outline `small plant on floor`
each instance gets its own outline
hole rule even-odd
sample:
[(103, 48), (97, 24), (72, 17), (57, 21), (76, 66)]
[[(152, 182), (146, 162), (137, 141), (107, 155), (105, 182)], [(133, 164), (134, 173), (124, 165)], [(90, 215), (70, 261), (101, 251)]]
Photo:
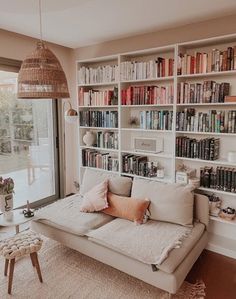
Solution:
[(0, 195), (5, 195), (14, 193), (14, 182), (12, 178), (8, 178), (4, 179), (1, 177), (0, 178)]

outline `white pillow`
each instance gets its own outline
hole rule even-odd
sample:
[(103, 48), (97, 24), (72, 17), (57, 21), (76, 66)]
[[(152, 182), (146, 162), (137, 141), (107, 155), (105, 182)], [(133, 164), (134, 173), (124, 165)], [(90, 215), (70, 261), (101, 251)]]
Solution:
[(154, 220), (163, 221), (169, 222), (186, 226), (192, 226), (193, 222), (193, 212), (194, 198), (192, 190), (192, 187), (188, 185), (186, 186), (179, 184), (165, 184), (153, 181), (144, 180), (144, 179), (135, 178), (133, 182), (131, 196), (135, 198), (142, 198), (146, 197), (150, 199), (151, 202), (149, 207), (150, 215), (150, 219)]
[(108, 180), (104, 180), (103, 182), (93, 187), (91, 190), (84, 194), (82, 203), (80, 207), (80, 211), (83, 212), (93, 212), (102, 210), (108, 207), (107, 195), (108, 187)]

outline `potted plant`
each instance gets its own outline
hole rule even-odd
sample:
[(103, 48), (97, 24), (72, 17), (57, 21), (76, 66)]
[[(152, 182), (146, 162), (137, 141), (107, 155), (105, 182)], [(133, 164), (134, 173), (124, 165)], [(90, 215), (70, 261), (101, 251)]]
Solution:
[(14, 182), (12, 178), (8, 178), (4, 179), (1, 177), (0, 178), (0, 210), (4, 213), (11, 211), (13, 208), (13, 200), (14, 186)]

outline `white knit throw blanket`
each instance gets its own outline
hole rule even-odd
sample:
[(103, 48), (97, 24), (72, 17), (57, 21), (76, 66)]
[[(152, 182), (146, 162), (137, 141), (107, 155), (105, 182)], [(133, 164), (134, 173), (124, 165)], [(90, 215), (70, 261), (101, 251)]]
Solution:
[(148, 264), (160, 265), (168, 256), (168, 254), (172, 249), (180, 247), (183, 239), (191, 233), (192, 229), (183, 226), (162, 222), (150, 220), (145, 224), (141, 225), (136, 225), (128, 220), (116, 219), (107, 224), (87, 234), (91, 239), (103, 245), (118, 251), (142, 262)]

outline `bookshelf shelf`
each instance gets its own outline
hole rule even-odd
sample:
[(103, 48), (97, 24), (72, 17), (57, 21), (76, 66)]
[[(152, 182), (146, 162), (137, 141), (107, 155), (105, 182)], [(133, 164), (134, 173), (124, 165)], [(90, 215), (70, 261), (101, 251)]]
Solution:
[[(108, 152), (111, 157), (117, 157), (119, 164), (119, 171), (115, 172), (99, 169), (98, 170), (117, 174), (121, 176), (137, 177), (162, 182), (174, 182), (177, 166), (182, 162), (185, 166), (196, 169), (198, 174), (202, 166), (209, 166), (215, 168), (219, 166), (229, 169), (236, 168), (236, 163), (231, 163), (222, 158), (214, 161), (181, 157), (176, 157), (176, 137), (184, 137), (184, 135), (193, 139), (220, 138), (220, 157), (227, 157), (227, 153), (236, 149), (236, 133), (225, 133), (190, 131), (177, 131), (176, 128), (186, 128), (176, 125), (176, 119), (179, 119), (180, 111), (184, 113), (185, 108), (195, 108), (195, 112), (209, 115), (209, 110), (225, 111), (225, 119), (229, 119), (229, 110), (233, 119), (236, 108), (236, 102), (205, 103), (208, 101), (223, 101), (224, 92), (227, 93), (227, 86), (229, 86), (229, 96), (236, 96), (236, 62), (233, 66), (235, 70), (204, 73), (205, 70), (216, 69), (216, 64), (210, 68), (204, 68), (203, 59), (204, 53), (212, 53), (213, 49), (225, 52), (229, 47), (236, 47), (236, 34), (233, 35), (188, 42), (162, 47), (129, 52), (106, 57), (100, 57), (76, 62), (78, 73), (81, 67), (87, 67), (92, 68), (117, 65), (119, 73), (112, 77), (112, 82), (85, 84), (77, 84), (76, 91), (80, 98), (79, 88), (83, 87), (86, 94), (91, 88), (100, 92), (117, 88), (118, 105), (78, 106), (78, 111), (88, 113), (101, 109), (102, 114), (107, 108), (118, 114), (118, 128), (78, 126), (79, 164), (79, 177), (80, 183), (83, 175), (82, 170), (86, 168), (82, 162), (82, 149), (88, 149), (100, 151), (103, 153)], [(122, 172), (122, 158), (124, 154), (147, 156), (148, 161), (158, 162), (168, 176), (162, 179), (144, 177)], [(173, 130), (158, 130), (144, 129), (130, 125), (131, 116), (143, 121), (142, 114), (150, 110), (165, 110), (173, 115)], [(87, 148), (82, 141), (86, 130), (104, 133), (109, 130), (118, 136), (118, 150), (114, 149), (101, 148), (93, 146)], [(133, 137), (148, 138), (163, 138), (164, 148), (164, 153), (155, 153), (135, 151), (132, 144)], [(178, 75), (179, 63), (177, 66), (178, 56), (193, 56), (197, 53), (203, 53), (200, 71), (203, 73)], [(236, 209), (236, 193), (227, 192), (209, 188), (200, 187), (198, 192), (207, 194), (214, 193), (221, 197), (224, 207), (230, 206)], [(196, 91), (196, 100), (203, 103), (179, 103), (187, 97), (183, 97), (185, 90), (192, 93)], [(228, 223), (220, 218), (211, 218), (214, 222), (235, 224), (236, 220)], [(158, 87), (166, 92), (165, 101), (159, 99), (160, 95)], [(210, 91), (210, 87), (212, 93), (201, 98), (203, 90)], [(137, 103), (154, 103), (152, 102), (172, 103), (170, 104), (147, 104), (137, 105)], [(141, 72), (137, 62), (143, 63)], [(207, 85), (206, 81), (214, 81), (211, 86)], [(125, 80), (133, 78), (147, 78), (147, 79)], [(157, 70), (162, 62), (161, 66), (163, 73)], [(146, 97), (146, 92), (151, 90), (150, 96)], [(76, 82), (83, 77), (77, 76)], [(109, 76), (104, 80), (109, 81), (111, 77)], [(157, 89), (149, 89), (153, 85)], [(157, 121), (163, 120), (161, 115)], [(161, 75), (168, 75), (164, 77), (157, 77)], [(136, 105), (122, 105), (126, 103)], [(172, 69), (166, 68), (167, 64)], [(128, 70), (134, 70), (131, 74)], [(194, 86), (200, 86), (198, 90)], [(226, 237), (230, 234), (225, 232)], [(95, 104), (96, 102), (85, 102)], [(161, 126), (167, 128), (172, 126)], [(230, 69), (224, 67), (220, 69)], [(145, 69), (149, 71), (145, 73)], [(223, 96), (221, 92), (223, 88)], [(103, 104), (108, 102), (100, 102)]]
[(79, 82), (78, 86), (81, 87), (97, 87), (101, 86), (99, 87), (113, 86), (118, 85), (118, 82), (105, 82), (107, 83), (103, 82), (105, 83), (96, 83), (84, 84), (80, 84)]
[(220, 217), (210, 216), (210, 220), (222, 223), (236, 226), (236, 219), (229, 221), (231, 220), (226, 220)]
[(227, 165), (232, 167), (235, 166), (236, 168), (236, 163), (229, 162), (225, 159), (215, 160), (209, 160), (197, 159), (182, 157), (177, 157), (174, 159), (178, 160), (182, 160), (195, 162), (204, 163), (220, 165)]
[(172, 159), (174, 157), (170, 154), (162, 153), (157, 153), (145, 152), (130, 150), (122, 150), (121, 152), (122, 154), (125, 153), (131, 154), (142, 155), (157, 157), (162, 158), (168, 159)]
[(160, 182), (167, 183), (171, 183), (172, 181), (171, 177), (166, 177), (162, 179), (159, 179), (155, 177), (146, 177), (132, 174), (123, 172), (121, 174), (125, 176), (133, 177), (133, 178), (137, 177), (135, 178), (140, 178), (144, 179), (149, 180)]
[(99, 130), (107, 130), (114, 131), (118, 130), (118, 128), (108, 127), (93, 127), (89, 126), (91, 127), (87, 126), (79, 126), (80, 129), (86, 129), (90, 130), (88, 129)]
[(122, 108), (150, 108), (148, 107), (152, 108), (167, 107), (172, 107), (175, 105), (171, 104), (148, 104), (144, 105), (121, 105)]
[(236, 105), (236, 102), (226, 102), (222, 103), (186, 103), (176, 104), (177, 107), (188, 107), (186, 106), (193, 107), (199, 107), (197, 106), (202, 107), (200, 106), (205, 107), (220, 106), (224, 107), (225, 106), (232, 106)]
[(129, 80), (122, 80), (121, 83), (142, 83), (155, 82), (170, 81), (174, 79), (174, 76), (167, 76), (167, 77), (151, 78), (145, 79)]
[(203, 191), (217, 194), (226, 195), (234, 197), (236, 197), (236, 193), (228, 192), (215, 189), (208, 188), (202, 187), (200, 187), (197, 189)]
[(236, 133), (221, 133), (209, 132), (205, 132), (189, 131), (176, 131), (176, 134), (189, 134), (204, 135), (208, 135), (223, 136), (227, 136), (229, 137), (236, 136)]
[(100, 151), (114, 152), (118, 152), (119, 151), (118, 149), (104, 148), (92, 146), (88, 146), (84, 145), (83, 147), (83, 145), (79, 147), (82, 149), (92, 149)]
[(141, 132), (152, 132), (156, 133), (154, 132), (159, 133), (173, 133), (173, 131), (171, 130), (159, 130), (149, 129), (133, 128), (121, 128), (121, 131), (131, 131), (136, 132), (134, 131)]
[(194, 78), (212, 77), (223, 76), (236, 76), (236, 70), (231, 70), (233, 71), (226, 71), (214, 72), (204, 73), (190, 74), (178, 75), (177, 78), (189, 79)]
[(95, 109), (99, 108), (103, 109), (104, 107), (105, 109), (116, 108), (117, 110), (118, 106), (119, 105), (100, 105), (96, 106), (79, 106), (80, 109)]

